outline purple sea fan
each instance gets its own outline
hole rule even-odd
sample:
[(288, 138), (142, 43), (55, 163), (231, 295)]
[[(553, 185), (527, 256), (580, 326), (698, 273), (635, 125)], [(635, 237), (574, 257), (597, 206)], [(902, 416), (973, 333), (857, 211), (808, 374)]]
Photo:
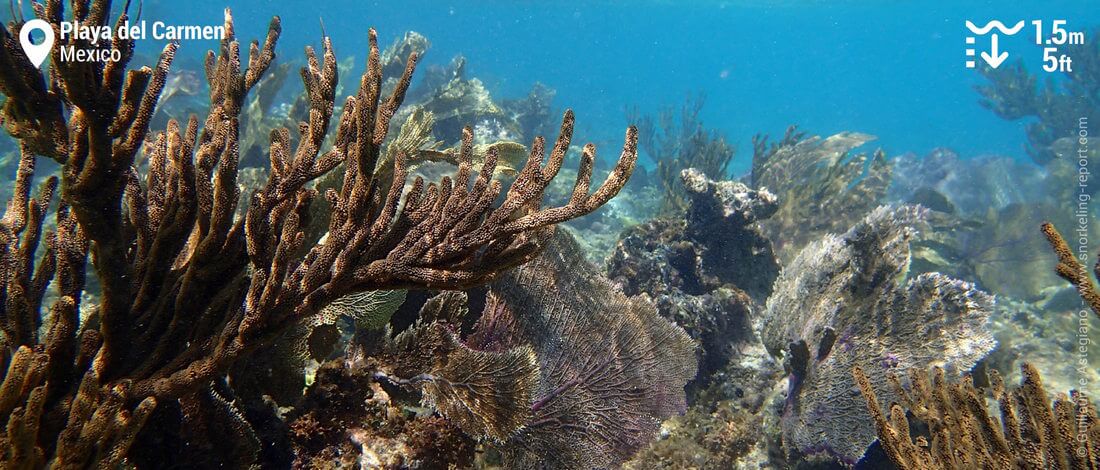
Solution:
[(941, 366), (953, 373), (965, 372), (996, 346), (988, 327), (993, 298), (970, 284), (933, 272), (904, 280), (910, 257), (911, 226), (924, 212), (911, 206), (894, 209), (881, 206), (842, 236), (829, 235), (808, 245), (784, 270), (777, 281), (764, 313), (762, 338), (771, 353), (785, 356), (791, 375), (791, 389), (782, 421), (784, 445), (791, 452), (809, 458), (835, 459), (848, 466), (856, 463), (876, 437), (875, 428), (851, 373), (856, 366), (865, 371), (875, 390), (886, 402), (897, 401), (897, 395), (887, 385), (886, 372), (919, 367)]
[(528, 424), (501, 445), (507, 468), (546, 468), (561, 469), (614, 467), (627, 459), (654, 437), (662, 421), (686, 409), (684, 386), (696, 374), (695, 344), (683, 330), (659, 316), (651, 301), (642, 297), (626, 297), (584, 259), (574, 239), (559, 232), (539, 258), (509, 273), (492, 285), (484, 314), (468, 343), (487, 349), (511, 348), (517, 345), (494, 344), (504, 338), (523, 341), (533, 347), (540, 366), (540, 377)]

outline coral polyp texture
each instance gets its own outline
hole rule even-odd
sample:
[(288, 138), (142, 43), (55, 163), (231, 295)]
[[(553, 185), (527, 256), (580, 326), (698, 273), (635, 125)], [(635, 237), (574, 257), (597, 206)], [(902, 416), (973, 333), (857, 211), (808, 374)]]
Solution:
[[(1069, 396), (1058, 394), (1051, 398), (1044, 387), (1038, 370), (1026, 363), (1021, 366), (1023, 379), (1018, 387), (1008, 388), (998, 373), (993, 370), (987, 379), (989, 393), (975, 386), (973, 377), (967, 376), (957, 381), (950, 381), (942, 368), (936, 367), (930, 371), (911, 369), (907, 385), (893, 372), (887, 377), (896, 398), (885, 411), (868, 376), (858, 366), (852, 372), (866, 401), (883, 449), (891, 461), (901, 470), (957, 470), (979, 468), (1004, 470), (1037, 468), (1092, 469), (1100, 468), (1100, 417), (1088, 396), (1075, 391)], [(999, 415), (992, 411), (993, 406), (999, 410)], [(996, 405), (986, 405), (992, 399)]]
[[(595, 211), (620, 191), (635, 166), (637, 133), (628, 129), (620, 158), (602, 185), (591, 190), (595, 146), (584, 147), (572, 198), (560, 207), (540, 208), (543, 192), (561, 168), (572, 137), (573, 113), (566, 112), (557, 141), (551, 149), (538, 137), (509, 187), (492, 177), (497, 155), (491, 149), (476, 176), (472, 167), (472, 130), (464, 130), (455, 173), (430, 183), (419, 177), (410, 182), (404, 151), (382, 164), (391, 120), (401, 105), (419, 57), (412, 52), (384, 97), (383, 72), (375, 32), (369, 31), (369, 53), (358, 91), (345, 99), (330, 136), (337, 95), (337, 60), (330, 39), (322, 38), (320, 52), (308, 46), (302, 75), (307, 106), (295, 139), (285, 127), (270, 131), (268, 180), (242, 198), (238, 185), (241, 113), (248, 96), (273, 63), (282, 23), (274, 17), (264, 41), (251, 43), (245, 60), (227, 9), (220, 48), (207, 54), (205, 63), (211, 101), (206, 119), (169, 120), (163, 132), (148, 131), (178, 45), (166, 45), (154, 68), (126, 69), (135, 49), (132, 39), (118, 38), (106, 45), (121, 52), (121, 61), (68, 63), (55, 57), (48, 78), (19, 53), (19, 21), (5, 27), (0, 38), (0, 89), (6, 97), (2, 118), (23, 152), (14, 197), (0, 226), (3, 346), (0, 359), (5, 368), (0, 404), (11, 416), (1, 437), (4, 467), (115, 465), (126, 459), (137, 465), (162, 457), (159, 446), (204, 450), (200, 458), (245, 463), (272, 440), (257, 438), (247, 419), (255, 413), (229, 391), (234, 365), (276, 347), (293, 327), (312, 324), (333, 301), (362, 291), (427, 288), (458, 289), (480, 286), (539, 255), (558, 223)], [(60, 0), (34, 5), (35, 15), (57, 27), (64, 20), (90, 26), (110, 26), (110, 1), (74, 1), (66, 18)], [(36, 156), (45, 156), (62, 163), (62, 179), (46, 179), (35, 199), (30, 196)], [(327, 235), (315, 243), (304, 235), (313, 205), (328, 205)], [(85, 266), (89, 252), (100, 301), (84, 303)], [(43, 231), (53, 193), (60, 194), (56, 230)], [(311, 182), (337, 170), (339, 183), (318, 195)], [(134, 159), (147, 140), (152, 140), (146, 171), (138, 172)], [(43, 296), (50, 281), (56, 281), (60, 295), (48, 305)], [(67, 44), (90, 48), (88, 40), (69, 36)], [(124, 10), (114, 24), (129, 20)]]
[(808, 245), (784, 270), (778, 279), (763, 316), (762, 340), (771, 353), (784, 356), (789, 374), (789, 393), (782, 419), (784, 445), (791, 453), (837, 460), (848, 465), (856, 464), (876, 437), (875, 427), (855, 389), (851, 369), (861, 367), (875, 393), (889, 402), (898, 398), (886, 385), (886, 376), (893, 371), (937, 365), (957, 374), (968, 371), (996, 345), (988, 327), (993, 298), (971, 285), (939, 274), (924, 274), (903, 281), (910, 254), (911, 226), (919, 220), (922, 210), (911, 206), (896, 208), (879, 207), (842, 236), (829, 235)]

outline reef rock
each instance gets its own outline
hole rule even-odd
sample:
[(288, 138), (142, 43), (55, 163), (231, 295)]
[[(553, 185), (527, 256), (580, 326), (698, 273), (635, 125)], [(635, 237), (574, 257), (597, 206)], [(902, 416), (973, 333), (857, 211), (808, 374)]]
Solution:
[(711, 180), (695, 169), (683, 170), (682, 179), (690, 197), (687, 221), (663, 217), (626, 231), (608, 263), (609, 276), (629, 295), (645, 292), (653, 296), (676, 290), (693, 295), (703, 294), (724, 285), (734, 286), (744, 291), (755, 300), (762, 301), (770, 294), (772, 283), (778, 275), (779, 268), (769, 241), (754, 224), (774, 214), (778, 206), (775, 196), (765, 190), (753, 190), (738, 182)]
[(475, 442), (450, 421), (437, 415), (426, 416), (407, 413), (400, 402), (389, 394), (375, 378), (377, 362), (365, 356), (361, 350), (353, 347), (346, 358), (326, 362), (317, 372), (317, 379), (309, 388), (305, 396), (288, 414), (289, 435), (296, 459), (291, 468), (447, 468), (449, 464), (459, 468), (471, 468), (475, 454)]
[(834, 458), (846, 464), (855, 464), (877, 435), (852, 376), (853, 367), (861, 367), (874, 385), (875, 392), (889, 402), (898, 398), (886, 384), (886, 374), (916, 367), (940, 366), (955, 374), (967, 371), (996, 346), (989, 327), (993, 298), (970, 284), (929, 272), (903, 283), (910, 255), (911, 225), (921, 217), (924, 209), (908, 206), (897, 209), (881, 206), (842, 236), (830, 235), (808, 245), (781, 274), (763, 315), (762, 340), (773, 355), (784, 355), (791, 383), (783, 421), (784, 446), (791, 452), (813, 458)]
[(659, 218), (625, 231), (608, 262), (609, 277), (628, 295), (647, 294), (655, 300), (662, 316), (680, 325), (701, 344), (699, 383), (707, 382), (709, 376), (723, 367), (741, 345), (756, 340), (751, 330), (752, 314), (771, 292), (771, 287), (780, 270), (770, 242), (761, 232), (757, 223), (773, 214), (778, 206), (775, 196), (765, 190), (757, 191), (737, 182), (711, 180), (698, 170), (688, 168), (681, 175), (690, 204), (686, 218)]

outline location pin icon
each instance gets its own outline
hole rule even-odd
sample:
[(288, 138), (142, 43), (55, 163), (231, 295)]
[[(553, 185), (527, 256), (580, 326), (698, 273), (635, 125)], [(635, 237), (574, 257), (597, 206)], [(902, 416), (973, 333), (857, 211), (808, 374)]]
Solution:
[[(52, 47), (54, 40), (54, 32), (51, 25), (47, 22), (41, 19), (32, 19), (24, 24), (20, 31), (20, 42), (23, 49), (29, 60), (34, 64), (38, 69), (48, 56)], [(31, 42), (30, 34), (34, 31), (41, 31), (44, 37), (43, 41), (37, 45)]]

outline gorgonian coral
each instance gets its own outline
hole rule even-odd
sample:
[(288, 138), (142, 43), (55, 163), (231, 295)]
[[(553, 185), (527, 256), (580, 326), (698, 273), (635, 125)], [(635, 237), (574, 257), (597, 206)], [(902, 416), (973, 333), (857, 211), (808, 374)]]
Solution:
[(854, 150), (875, 138), (867, 134), (845, 132), (825, 138), (816, 137), (806, 138), (792, 126), (780, 141), (769, 146), (765, 135), (754, 137), (754, 151), (751, 176), (751, 186), (757, 189), (768, 189), (778, 197), (779, 209), (772, 217), (762, 222), (764, 231), (772, 241), (781, 260), (789, 261), (808, 243), (827, 233), (837, 233), (846, 230), (883, 202), (891, 177), (891, 165), (883, 151), (853, 154)]
[[(1040, 468), (1083, 469), (1100, 468), (1100, 417), (1087, 395), (1074, 391), (1071, 397), (1059, 393), (1052, 402), (1036, 368), (1026, 363), (1021, 366), (1023, 378), (1019, 387), (1007, 388), (996, 370), (989, 373), (990, 395), (974, 385), (974, 379), (968, 375), (958, 382), (949, 381), (943, 369), (935, 366), (930, 372), (920, 369), (910, 369), (908, 384), (904, 385), (896, 373), (886, 376), (897, 399), (884, 411), (870, 379), (859, 366), (852, 372), (865, 399), (885, 454), (901, 470), (1026, 469)], [(995, 418), (986, 402), (991, 398), (996, 401), (1000, 419)]]
[(895, 401), (894, 391), (884, 386), (888, 372), (938, 364), (956, 374), (967, 371), (996, 345), (987, 327), (993, 299), (970, 284), (935, 273), (923, 274), (903, 282), (910, 255), (911, 226), (920, 215), (920, 209), (880, 207), (842, 236), (829, 235), (808, 245), (782, 272), (764, 311), (762, 340), (771, 353), (784, 356), (791, 386), (783, 418), (784, 444), (792, 453), (836, 459), (847, 464), (855, 464), (875, 438), (875, 427), (855, 390), (852, 368), (861, 367), (878, 395)]
[[(583, 257), (574, 239), (560, 231), (541, 256), (492, 283), (480, 319), (470, 334), (459, 342), (454, 319), (463, 317), (465, 303), (452, 298), (431, 302), (421, 311), (420, 323), (386, 344), (384, 375), (397, 383), (415, 385), (422, 391), (425, 401), (472, 436), (488, 441), (502, 450), (507, 468), (585, 469), (618, 466), (653, 438), (663, 420), (685, 409), (684, 385), (696, 374), (694, 343), (683, 330), (660, 317), (651, 302), (643, 297), (626, 297), (601, 276)], [(430, 345), (445, 353), (428, 356), (416, 343)]]
[[(64, 62), (55, 53), (49, 78), (18, 52), (17, 21), (0, 30), (0, 89), (7, 97), (2, 114), (10, 132), (19, 140), (23, 156), (14, 198), (0, 226), (0, 267), (3, 383), (0, 404), (14, 416), (1, 436), (8, 466), (111, 466), (122, 459), (150, 410), (174, 414), (179, 431), (213, 449), (223, 445), (208, 420), (236, 423), (225, 436), (239, 438), (248, 428), (221, 379), (238, 361), (273, 347), (291, 327), (308, 323), (336, 299), (361, 291), (409, 288), (467, 288), (480, 285), (537, 256), (557, 223), (590, 213), (616, 195), (634, 169), (637, 131), (629, 129), (620, 159), (602, 186), (590, 192), (595, 146), (585, 146), (572, 199), (560, 207), (540, 208), (543, 192), (561, 167), (572, 136), (572, 113), (567, 113), (558, 139), (547, 158), (546, 142), (538, 138), (510, 188), (492, 177), (496, 153), (490, 152), (477, 178), (472, 174), (472, 132), (465, 130), (456, 173), (431, 184), (418, 177), (407, 188), (406, 155), (400, 152), (379, 172), (390, 122), (403, 100), (418, 59), (411, 53), (389, 96), (383, 97), (383, 74), (375, 32), (370, 30), (368, 62), (357, 92), (345, 100), (332, 137), (328, 137), (336, 99), (337, 63), (329, 38), (323, 38), (320, 54), (307, 47), (307, 65), (301, 70), (308, 106), (294, 146), (288, 128), (271, 131), (268, 181), (241, 200), (238, 187), (240, 115), (247, 96), (272, 64), (281, 27), (278, 17), (272, 21), (265, 41), (252, 43), (245, 63), (227, 10), (224, 37), (217, 52), (208, 52), (205, 63), (210, 95), (209, 115), (182, 123), (170, 120), (165, 131), (148, 136), (148, 128), (178, 45), (167, 45), (154, 68), (125, 69), (133, 55), (133, 39), (117, 38), (106, 46), (120, 50), (122, 60), (110, 62)], [(109, 25), (110, 1), (73, 1), (69, 19), (92, 27)], [(35, 155), (44, 155), (63, 163), (63, 178), (46, 180), (37, 199), (30, 196)], [(304, 242), (310, 206), (327, 203), (331, 209), (323, 242)], [(101, 290), (98, 304), (83, 304), (86, 252)], [(57, 27), (65, 18), (60, 0), (35, 5), (35, 14)], [(310, 184), (343, 163), (340, 183), (320, 196)], [(42, 231), (49, 201), (58, 189), (57, 230)], [(144, 176), (134, 168), (135, 157), (148, 137), (153, 141)], [(57, 282), (60, 297), (47, 307), (42, 299), (51, 279)], [(93, 47), (85, 38), (67, 37), (64, 46)], [(234, 217), (239, 204), (248, 204), (242, 217)], [(116, 24), (129, 20), (123, 11)]]

